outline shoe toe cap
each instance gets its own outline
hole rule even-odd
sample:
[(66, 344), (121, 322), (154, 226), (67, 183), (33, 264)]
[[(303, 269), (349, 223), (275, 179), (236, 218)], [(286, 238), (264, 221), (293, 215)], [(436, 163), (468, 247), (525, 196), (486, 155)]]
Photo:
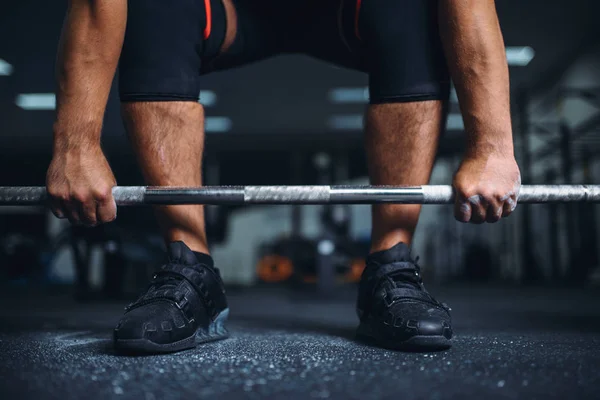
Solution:
[(422, 319), (417, 321), (417, 328), (419, 335), (428, 336), (436, 336), (443, 335), (444, 331), (444, 322), (437, 319), (429, 319)]
[(186, 325), (181, 316), (173, 315), (175, 311), (169, 309), (168, 305), (157, 304), (138, 308), (126, 313), (122, 318), (114, 331), (114, 338), (118, 340), (151, 339), (151, 341), (160, 341), (163, 336), (173, 337), (180, 330), (185, 330)]
[(395, 335), (418, 336), (443, 336), (450, 340), (452, 336), (451, 322), (448, 314), (437, 308), (427, 308), (419, 304), (412, 304), (403, 304), (390, 311), (387, 319), (394, 322), (387, 321), (387, 328), (394, 331)]
[(147, 336), (146, 331), (152, 331), (152, 327), (156, 330), (153, 323), (144, 321), (142, 318), (138, 318), (134, 315), (126, 314), (119, 322), (114, 331), (114, 335), (115, 339), (124, 340), (144, 339)]

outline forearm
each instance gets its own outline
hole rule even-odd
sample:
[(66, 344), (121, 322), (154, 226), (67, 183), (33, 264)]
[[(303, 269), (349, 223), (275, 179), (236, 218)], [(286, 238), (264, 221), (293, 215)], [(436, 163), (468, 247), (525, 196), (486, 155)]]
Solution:
[(514, 152), (510, 111), (510, 91), (509, 76), (504, 43), (493, 0), (440, 0), (440, 30), (451, 74), (456, 88), (465, 125), (467, 137), (467, 152), (487, 151)]
[(58, 87), (57, 94), (57, 111), (54, 126), (54, 149), (62, 151), (70, 149), (83, 149), (87, 147), (99, 145), (103, 118), (107, 101), (123, 43), (127, 14), (127, 0), (71, 0), (64, 23), (58, 50), (56, 71)]

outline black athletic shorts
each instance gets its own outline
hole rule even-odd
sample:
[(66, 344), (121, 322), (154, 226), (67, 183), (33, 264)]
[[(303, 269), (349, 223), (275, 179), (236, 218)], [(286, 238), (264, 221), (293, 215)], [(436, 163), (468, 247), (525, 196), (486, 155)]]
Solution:
[(305, 54), (337, 65), (366, 72), (369, 76), (370, 103), (407, 102), (429, 100), (442, 100), (448, 97), (450, 80), (439, 34), (437, 12), (439, 0), (233, 0), (237, 14), (238, 26), (236, 38), (226, 53), (219, 54), (225, 36), (226, 18), (223, 0), (129, 0), (127, 29), (120, 62), (120, 95), (122, 101), (165, 101), (184, 100), (197, 101), (201, 86), (201, 76), (210, 72), (239, 66), (280, 54), (291, 53)]

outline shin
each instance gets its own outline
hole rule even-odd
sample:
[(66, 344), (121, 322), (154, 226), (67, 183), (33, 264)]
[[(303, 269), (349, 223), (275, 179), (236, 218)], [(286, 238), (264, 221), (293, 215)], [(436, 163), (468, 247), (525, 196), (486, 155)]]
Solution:
[[(202, 182), (201, 169), (204, 139), (204, 115), (202, 106), (194, 102), (134, 102), (123, 104), (122, 111), (124, 120), (141, 169), (147, 185), (164, 186), (201, 186)], [(156, 206), (155, 211), (165, 242), (183, 241), (194, 251), (208, 253), (203, 207), (198, 205), (179, 205), (175, 206)]]
[[(414, 186), (427, 184), (430, 178), (443, 125), (444, 109), (442, 101), (428, 101), (424, 102), (379, 104), (369, 106), (366, 115), (366, 136), (369, 173), (371, 184), (378, 185)], [(417, 225), (421, 205), (384, 204), (372, 206), (372, 239), (371, 248), (372, 252), (388, 249), (399, 242), (410, 244)]]

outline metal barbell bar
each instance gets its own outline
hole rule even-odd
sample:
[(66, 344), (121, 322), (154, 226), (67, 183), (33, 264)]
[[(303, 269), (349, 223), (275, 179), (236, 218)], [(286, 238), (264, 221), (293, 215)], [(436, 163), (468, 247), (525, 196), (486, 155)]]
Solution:
[[(210, 204), (216, 205), (223, 204), (369, 204), (389, 203), (406, 204), (452, 204), (454, 199), (452, 186), (437, 185), (409, 187), (375, 186), (209, 186), (196, 188), (190, 187), (162, 187), (120, 186), (112, 188), (117, 205), (123, 206), (142, 205)], [(600, 185), (523, 185), (520, 190), (518, 202), (525, 203), (600, 202)], [(0, 187), (0, 206), (13, 205), (46, 205), (48, 198), (46, 187)]]

